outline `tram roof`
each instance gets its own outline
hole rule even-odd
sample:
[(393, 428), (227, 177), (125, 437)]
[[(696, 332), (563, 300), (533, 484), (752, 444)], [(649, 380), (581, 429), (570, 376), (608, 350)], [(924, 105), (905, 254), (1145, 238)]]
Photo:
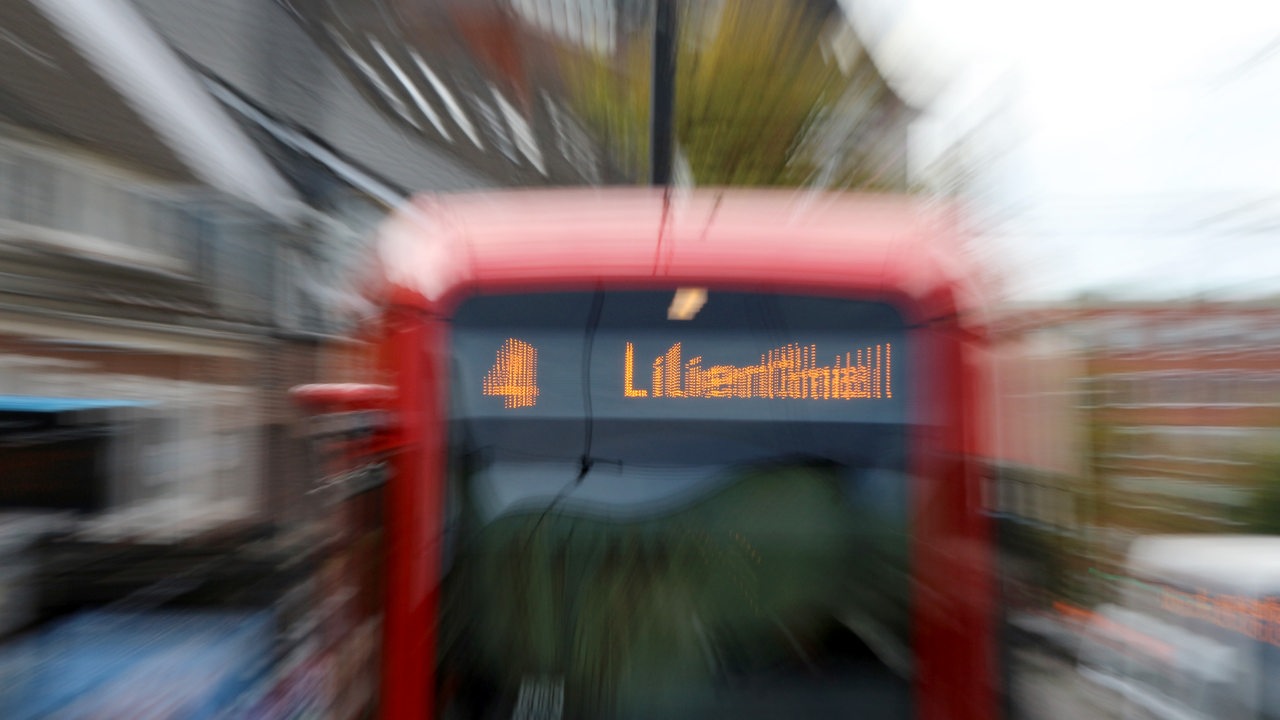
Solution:
[(729, 286), (885, 297), (906, 301), (904, 310), (920, 320), (979, 310), (976, 276), (964, 253), (953, 210), (910, 197), (770, 190), (701, 190), (672, 193), (668, 202), (660, 189), (566, 189), (505, 191), (443, 196), (420, 196), (385, 223), (378, 242), (382, 277), (390, 285), (393, 301), (430, 307), (445, 304), (460, 291), (500, 292), (609, 283), (612, 287)]

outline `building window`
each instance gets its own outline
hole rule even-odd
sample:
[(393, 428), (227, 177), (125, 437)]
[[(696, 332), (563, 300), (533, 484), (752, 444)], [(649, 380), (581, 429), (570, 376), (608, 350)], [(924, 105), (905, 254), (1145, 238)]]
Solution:
[(1137, 380), (1132, 377), (1122, 377), (1117, 379), (1118, 387), (1118, 404), (1125, 406), (1134, 405), (1140, 402), (1141, 389)]
[(1080, 378), (1073, 382), (1079, 407), (1086, 408), (1093, 408), (1101, 406), (1105, 401), (1105, 381), (1095, 378)]
[(52, 170), (48, 164), (29, 156), (20, 156), (17, 165), (19, 177), (16, 185), (18, 206), (15, 214), (17, 220), (34, 225), (45, 224), (52, 213), (55, 191)]

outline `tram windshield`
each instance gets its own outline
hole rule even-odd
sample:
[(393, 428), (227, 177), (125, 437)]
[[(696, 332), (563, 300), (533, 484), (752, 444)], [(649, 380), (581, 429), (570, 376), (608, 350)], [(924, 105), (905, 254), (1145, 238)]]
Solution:
[(661, 292), (591, 292), (473, 297), (452, 317), (448, 521), (439, 650), (441, 717), (589, 718), (842, 716), (903, 717), (910, 715), (907, 434), (913, 418), (911, 334), (898, 312), (886, 304), (815, 297), (705, 291), (688, 288)]

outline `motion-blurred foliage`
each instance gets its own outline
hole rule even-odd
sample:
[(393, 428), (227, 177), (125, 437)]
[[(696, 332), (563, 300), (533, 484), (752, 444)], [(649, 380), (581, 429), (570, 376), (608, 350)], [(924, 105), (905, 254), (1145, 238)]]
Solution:
[[(676, 141), (697, 185), (788, 186), (815, 184), (836, 188), (899, 189), (896, 173), (885, 173), (883, 161), (866, 156), (864, 143), (846, 142), (863, 131), (881, 132), (890, 114), (883, 110), (896, 101), (861, 46), (843, 70), (829, 42), (839, 18), (814, 11), (807, 3), (743, 2), (682, 4), (675, 109)], [(614, 55), (575, 55), (562, 58), (574, 108), (606, 143), (620, 166), (633, 178), (643, 179), (648, 171), (652, 35), (645, 34)]]
[(1255, 465), (1255, 474), (1252, 501), (1246, 509), (1244, 521), (1252, 533), (1280, 535), (1280, 455), (1258, 460)]

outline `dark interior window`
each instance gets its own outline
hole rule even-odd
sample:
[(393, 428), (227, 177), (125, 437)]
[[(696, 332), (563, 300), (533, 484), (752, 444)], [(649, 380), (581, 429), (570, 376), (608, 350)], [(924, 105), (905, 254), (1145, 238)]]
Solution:
[(906, 457), (911, 406), (911, 338), (898, 313), (885, 304), (811, 297), (710, 292), (689, 319), (670, 319), (682, 294), (666, 292), (594, 292), (476, 297), (462, 305), (453, 319), (448, 532), (440, 634), (439, 700), (444, 718), (907, 717), (910, 707)]

